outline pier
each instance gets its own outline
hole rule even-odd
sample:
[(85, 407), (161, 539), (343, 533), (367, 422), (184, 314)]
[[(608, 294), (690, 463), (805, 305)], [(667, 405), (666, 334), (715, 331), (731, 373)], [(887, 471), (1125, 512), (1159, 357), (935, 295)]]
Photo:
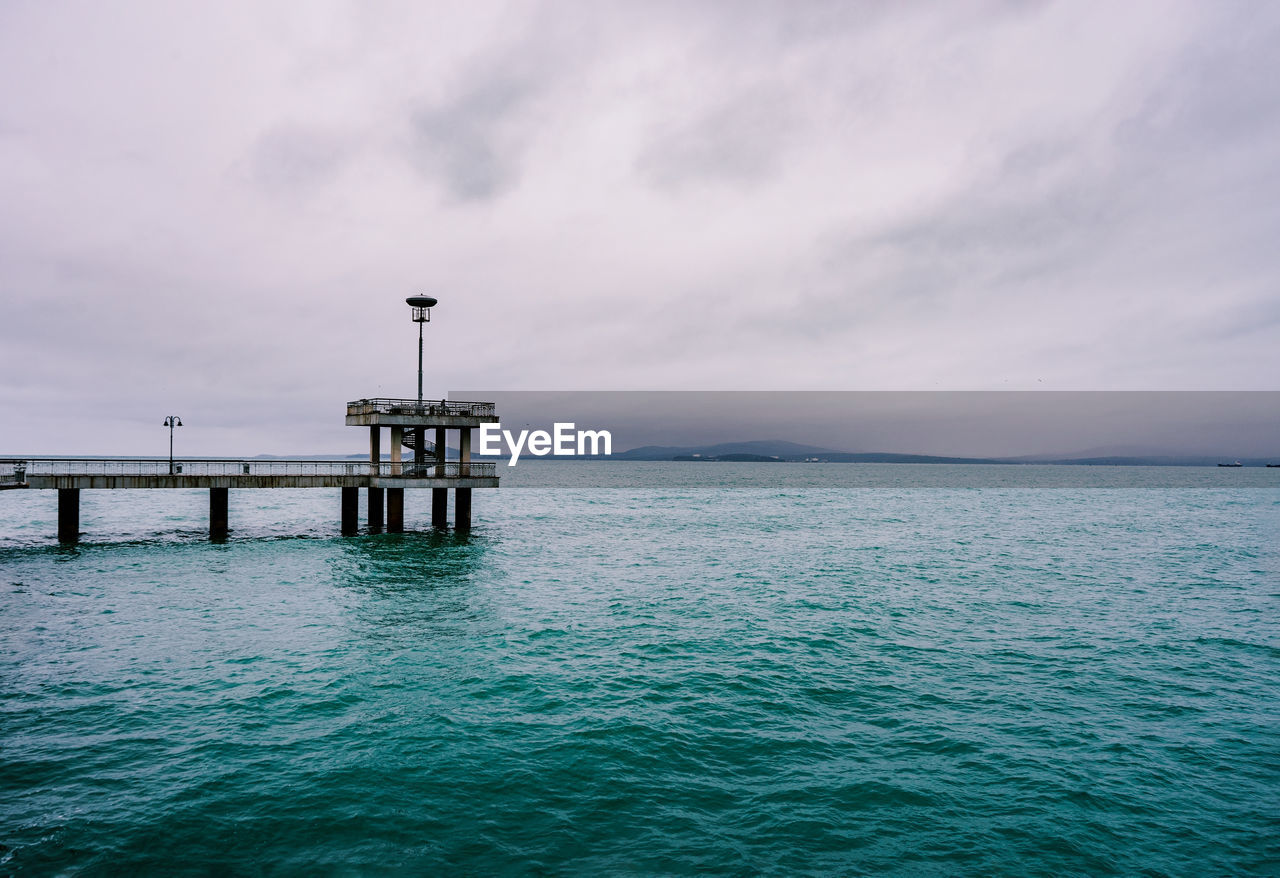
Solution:
[[(471, 490), (499, 487), (495, 462), (471, 462), (471, 431), (482, 423), (498, 421), (493, 403), (448, 401), (431, 403), (384, 398), (358, 400), (347, 404), (347, 424), (369, 427), (369, 460), (199, 459), (26, 458), (0, 461), (0, 487), (58, 490), (58, 540), (68, 543), (79, 539), (80, 490), (147, 489), (207, 489), (210, 493), (210, 537), (216, 539), (226, 538), (229, 528), (229, 489), (310, 488), (341, 488), (342, 496), (340, 515), (342, 533), (357, 533), (358, 490), (368, 491), (368, 527), (372, 531), (404, 532), (405, 490), (430, 489), (432, 493), (431, 525), (437, 528), (448, 527), (448, 491), (455, 491), (454, 528), (465, 531), (471, 527)], [(456, 430), (458, 460), (446, 461), (446, 436)], [(381, 436), (384, 426), (390, 431), (390, 460), (381, 459)], [(413, 449), (414, 458), (403, 459), (402, 448)]]
[[(493, 403), (446, 401), (432, 403), (382, 398), (347, 403), (347, 424), (369, 427), (369, 459), (314, 460), (258, 459), (192, 459), (34, 458), (0, 460), (0, 488), (58, 490), (58, 540), (75, 543), (80, 533), (80, 490), (157, 489), (208, 489), (210, 498), (210, 537), (224, 539), (229, 531), (229, 493), (230, 489), (341, 488), (340, 521), (343, 534), (358, 532), (358, 490), (368, 491), (368, 527), (371, 531), (404, 532), (405, 490), (431, 490), (431, 525), (437, 528), (448, 527), (448, 492), (454, 491), (453, 528), (463, 531), (471, 528), (471, 491), (499, 486), (495, 462), (471, 462), (472, 429), (497, 419)], [(451, 431), (457, 436), (458, 460), (446, 460), (446, 439)], [(390, 461), (381, 458), (382, 429), (390, 432)], [(415, 451), (412, 459), (401, 456), (404, 447)]]
[[(0, 460), (0, 489), (41, 489), (58, 491), (58, 540), (76, 543), (80, 534), (80, 491), (85, 490), (153, 489), (208, 489), (210, 502), (209, 529), (211, 539), (224, 539), (229, 531), (229, 495), (230, 489), (341, 488), (340, 522), (343, 535), (358, 532), (359, 490), (368, 491), (367, 525), (370, 532), (404, 532), (405, 490), (431, 490), (431, 527), (448, 528), (449, 490), (454, 491), (454, 529), (467, 532), (472, 526), (472, 490), (499, 487), (495, 463), (471, 461), (472, 431), (483, 424), (500, 422), (493, 402), (423, 400), (423, 324), (430, 322), (430, 309), (438, 303), (434, 297), (414, 296), (405, 299), (419, 328), (417, 399), (380, 398), (347, 402), (346, 425), (369, 429), (368, 459), (315, 460), (259, 459), (177, 459), (172, 456), (174, 428), (184, 426), (177, 415), (168, 415), (163, 423), (170, 431), (170, 458), (162, 459), (71, 457), (35, 457)], [(456, 439), (457, 460), (447, 460), (451, 431)], [(388, 430), (389, 460), (382, 459), (383, 429)], [(406, 447), (414, 453), (412, 459), (402, 456)]]

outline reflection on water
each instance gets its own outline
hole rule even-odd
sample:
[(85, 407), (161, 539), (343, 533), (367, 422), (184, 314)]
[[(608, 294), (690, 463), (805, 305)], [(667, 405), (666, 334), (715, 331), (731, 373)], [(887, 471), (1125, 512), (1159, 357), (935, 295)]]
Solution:
[(401, 640), (410, 643), (427, 636), (437, 636), (469, 628), (489, 613), (482, 590), (476, 587), (494, 575), (485, 568), (492, 537), (436, 531), (422, 533), (390, 534), (335, 540), (338, 550), (327, 559), (333, 588), (346, 596), (353, 618), (361, 627), (361, 635), (380, 640)]

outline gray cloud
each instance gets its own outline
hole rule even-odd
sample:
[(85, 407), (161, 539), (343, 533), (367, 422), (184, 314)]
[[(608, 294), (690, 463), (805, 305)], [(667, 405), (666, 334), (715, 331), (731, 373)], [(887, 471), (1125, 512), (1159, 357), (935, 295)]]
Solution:
[(663, 128), (642, 151), (637, 159), (637, 169), (652, 185), (664, 189), (677, 190), (687, 186), (720, 182), (755, 184), (774, 176), (780, 169), (792, 121), (789, 105), (784, 95), (766, 87), (737, 96), (690, 119)]
[(429, 176), (439, 178), (451, 196), (463, 201), (491, 199), (506, 192), (518, 183), (522, 151), (520, 115), (528, 107), (533, 91), (531, 84), (516, 76), (491, 78), (442, 105), (428, 107), (415, 112), (411, 118), (413, 159)]
[(527, 20), (525, 31), (495, 44), (465, 61), (447, 80), (448, 86), (429, 97), (417, 97), (410, 102), (407, 150), (410, 162), (429, 179), (442, 185), (451, 198), (461, 202), (488, 201), (508, 193), (519, 184), (527, 151), (551, 119), (556, 91), (583, 60), (581, 56), (589, 48), (551, 22), (534, 15)]
[(253, 148), (249, 162), (249, 173), (255, 183), (272, 192), (290, 192), (305, 190), (332, 181), (351, 155), (352, 141), (342, 133), (296, 126), (278, 126), (262, 136)]

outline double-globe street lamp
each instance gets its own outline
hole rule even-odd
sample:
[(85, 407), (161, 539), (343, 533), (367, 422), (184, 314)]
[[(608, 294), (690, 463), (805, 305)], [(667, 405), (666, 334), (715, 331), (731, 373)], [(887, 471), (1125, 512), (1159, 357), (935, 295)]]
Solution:
[(179, 417), (175, 415), (170, 415), (165, 418), (163, 426), (168, 427), (170, 431), (169, 474), (174, 474), (174, 464), (173, 441), (174, 428), (183, 426)]

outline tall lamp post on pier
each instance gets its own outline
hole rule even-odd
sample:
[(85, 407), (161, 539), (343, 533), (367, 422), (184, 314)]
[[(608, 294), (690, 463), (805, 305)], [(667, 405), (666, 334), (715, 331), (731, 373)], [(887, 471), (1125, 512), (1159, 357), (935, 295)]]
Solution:
[(412, 307), (412, 318), (419, 326), (418, 369), (417, 399), (420, 405), (423, 400), (423, 324), (430, 321), (430, 309), (437, 304), (437, 299), (427, 296), (411, 296), (406, 299), (406, 303)]
[(173, 442), (174, 428), (183, 426), (179, 417), (174, 415), (170, 415), (165, 418), (163, 426), (168, 427), (170, 431), (169, 474), (174, 474), (174, 463)]

